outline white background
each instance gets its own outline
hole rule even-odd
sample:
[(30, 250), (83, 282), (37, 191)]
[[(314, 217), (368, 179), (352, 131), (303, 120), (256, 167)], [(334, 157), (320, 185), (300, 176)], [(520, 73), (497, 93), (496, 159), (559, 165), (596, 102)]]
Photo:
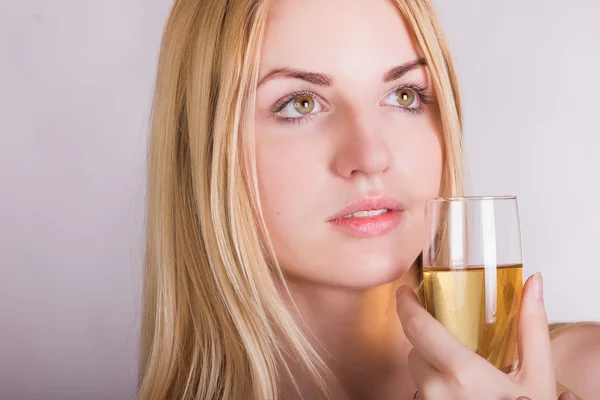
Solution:
[[(143, 224), (144, 158), (148, 115), (161, 33), (171, 3), (157, 0), (0, 0), (0, 399), (126, 399), (135, 394)], [(599, 140), (600, 78), (600, 3), (581, 0), (509, 0), (501, 1), (437, 0), (437, 6), (457, 63), (464, 102), (466, 140), (474, 193), (479, 194), (517, 194), (520, 199), (527, 275), (539, 270), (544, 274), (546, 302), (551, 321), (600, 320), (599, 255), (600, 225)]]

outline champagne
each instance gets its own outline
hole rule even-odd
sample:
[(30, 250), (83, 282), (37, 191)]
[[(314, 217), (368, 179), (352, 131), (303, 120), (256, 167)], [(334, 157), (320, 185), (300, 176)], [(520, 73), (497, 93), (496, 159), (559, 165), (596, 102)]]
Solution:
[(479, 267), (460, 270), (438, 267), (429, 267), (424, 272), (424, 290), (426, 309), (461, 343), (487, 360), (497, 368), (505, 372), (511, 372), (516, 355), (517, 341), (517, 320), (523, 285), (522, 264), (497, 266), (496, 277), (496, 298), (494, 322), (489, 323), (489, 303), (486, 310), (485, 268)]

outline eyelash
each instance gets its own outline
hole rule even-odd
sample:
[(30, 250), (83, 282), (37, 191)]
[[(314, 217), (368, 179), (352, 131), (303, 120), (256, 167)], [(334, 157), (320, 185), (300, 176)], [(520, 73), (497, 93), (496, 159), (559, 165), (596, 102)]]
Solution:
[[(304, 89), (292, 91), (277, 102), (271, 109), (272, 116), (282, 123), (297, 124), (308, 122), (317, 116), (317, 114), (310, 114), (300, 117), (285, 117), (277, 114), (280, 112), (294, 99), (304, 96), (310, 96), (318, 100), (320, 99), (311, 86)], [(392, 90), (388, 95), (399, 90), (408, 89), (414, 91), (418, 98), (419, 106), (414, 108), (398, 106), (390, 106), (396, 108), (397, 108), (415, 115), (421, 115), (425, 111), (422, 105), (428, 105), (433, 101), (433, 97), (427, 94), (427, 88), (418, 82), (411, 82), (399, 86)]]
[(422, 84), (415, 81), (400, 86), (394, 89), (391, 93), (396, 91), (405, 89), (409, 89), (415, 92), (418, 98), (419, 106), (415, 108), (411, 108), (398, 106), (393, 106), (408, 112), (419, 115), (425, 112), (423, 105), (428, 105), (432, 103), (435, 98), (427, 93), (428, 88)]
[(294, 90), (292, 91), (277, 102), (272, 108), (272, 116), (281, 122), (295, 124), (302, 123), (314, 118), (317, 114), (309, 114), (302, 117), (285, 117), (277, 114), (280, 112), (293, 100), (300, 97), (305, 96), (310, 96), (317, 99), (320, 99), (313, 88), (309, 86), (307, 88), (299, 90)]

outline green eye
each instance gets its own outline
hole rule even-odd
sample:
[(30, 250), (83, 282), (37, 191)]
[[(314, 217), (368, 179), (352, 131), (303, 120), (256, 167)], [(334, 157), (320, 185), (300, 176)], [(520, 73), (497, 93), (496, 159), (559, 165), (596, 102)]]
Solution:
[(395, 92), (398, 102), (399, 105), (407, 107), (413, 106), (415, 102), (416, 98), (415, 92), (413, 90), (404, 88), (405, 89), (399, 89)]
[(295, 110), (299, 113), (303, 115), (309, 114), (313, 111), (315, 107), (315, 103), (314, 99), (310, 96), (302, 96), (293, 100), (293, 105)]

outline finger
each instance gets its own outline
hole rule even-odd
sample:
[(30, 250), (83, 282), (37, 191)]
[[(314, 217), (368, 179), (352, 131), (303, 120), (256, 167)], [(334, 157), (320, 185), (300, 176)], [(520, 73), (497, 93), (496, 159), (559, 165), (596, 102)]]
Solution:
[(403, 286), (398, 289), (397, 296), (397, 310), (405, 335), (419, 353), (437, 370), (445, 374), (455, 371), (472, 358), (472, 354), (464, 346), (460, 345), (452, 335), (421, 306), (411, 287)]
[(572, 393), (570, 392), (566, 392), (561, 394), (558, 400), (577, 400), (576, 396)]
[(541, 275), (538, 273), (528, 279), (523, 289), (523, 293), (518, 320), (518, 329), (519, 375), (539, 378), (546, 377), (553, 381), (546, 383), (554, 385), (554, 375), (553, 362), (551, 354), (551, 347), (548, 328), (548, 322), (543, 300), (543, 283)]
[(441, 373), (435, 368), (417, 351), (414, 348), (409, 352), (408, 359), (409, 370), (414, 383), (418, 390), (415, 394), (414, 398), (419, 400), (424, 399), (435, 399), (446, 398), (448, 394), (448, 388), (445, 383), (445, 379)]
[(425, 383), (432, 380), (435, 375), (439, 375), (441, 373), (427, 361), (417, 350), (413, 348), (409, 353), (408, 357), (408, 361), (409, 371), (411, 375), (412, 379), (414, 383), (417, 388), (422, 389)]

